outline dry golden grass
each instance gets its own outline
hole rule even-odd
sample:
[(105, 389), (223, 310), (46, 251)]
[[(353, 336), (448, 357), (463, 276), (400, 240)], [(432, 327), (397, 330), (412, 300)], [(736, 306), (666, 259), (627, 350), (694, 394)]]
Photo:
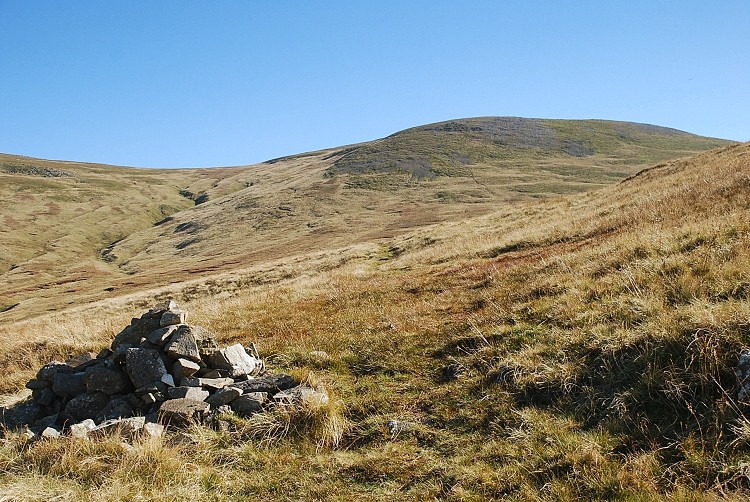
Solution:
[[(20, 499), (118, 499), (190, 497), (197, 500), (223, 500), (259, 497), (275, 500), (499, 500), (687, 500), (744, 499), (750, 490), (748, 405), (737, 402), (733, 369), (741, 350), (750, 345), (750, 143), (662, 165), (615, 186), (585, 194), (512, 206), (482, 217), (427, 227), (383, 242), (344, 249), (327, 257), (313, 254), (267, 266), (265, 282), (243, 282), (236, 276), (216, 277), (212, 288), (161, 290), (185, 300), (193, 322), (211, 328), (222, 341), (255, 341), (270, 366), (314, 379), (335, 395), (334, 406), (267, 417), (267, 423), (239, 422), (238, 432), (188, 431), (195, 444), (175, 444), (172, 438), (125, 447), (118, 440), (84, 443), (67, 440), (29, 444), (13, 433), (0, 440), (0, 491)], [(14, 375), (3, 391), (16, 391), (43, 359), (109, 343), (110, 335), (147, 301), (135, 296), (127, 301), (73, 311), (43, 321), (18, 323), (0, 328), (1, 350), (18, 354), (4, 362)], [(391, 419), (415, 422), (413, 430), (392, 435), (385, 424)], [(329, 353), (328, 359), (309, 354), (317, 349)]]

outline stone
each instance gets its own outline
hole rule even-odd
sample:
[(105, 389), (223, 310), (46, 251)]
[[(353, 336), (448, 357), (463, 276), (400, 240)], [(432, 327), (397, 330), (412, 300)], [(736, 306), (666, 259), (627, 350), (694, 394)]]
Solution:
[(32, 379), (27, 382), (25, 386), (27, 389), (34, 390), (39, 390), (47, 388), (50, 386), (50, 382), (46, 380), (38, 379)]
[(37, 403), (43, 406), (50, 406), (55, 399), (55, 395), (51, 388), (47, 388), (34, 390), (32, 393), (32, 399)]
[(174, 376), (174, 380), (178, 382), (186, 377), (190, 377), (196, 374), (200, 369), (200, 365), (197, 363), (183, 358), (179, 358), (172, 366), (172, 375)]
[(181, 386), (200, 387), (205, 387), (216, 390), (231, 385), (235, 383), (234, 379), (230, 378), (201, 378), (189, 377), (181, 380), (180, 384)]
[(77, 423), (70, 426), (70, 433), (71, 437), (82, 439), (87, 437), (90, 432), (96, 428), (96, 423), (91, 419), (87, 419), (81, 422)]
[(386, 423), (389, 433), (392, 435), (397, 435), (404, 432), (408, 432), (413, 430), (417, 428), (418, 424), (414, 422), (407, 421), (393, 420), (389, 420), (387, 424)]
[(57, 414), (53, 414), (48, 416), (47, 416), (40, 419), (35, 422), (35, 426), (43, 428), (50, 427), (55, 427), (58, 421), (59, 415)]
[(9, 429), (17, 429), (25, 425), (31, 425), (41, 418), (44, 414), (42, 406), (33, 402), (27, 402), (8, 409), (3, 408), (0, 417), (0, 423), (4, 424)]
[(87, 419), (93, 419), (102, 411), (109, 401), (109, 397), (103, 393), (98, 392), (90, 394), (81, 394), (71, 399), (65, 407), (65, 414), (69, 416), (77, 422)]
[(112, 361), (118, 365), (125, 364), (127, 355), (127, 351), (132, 348), (134, 348), (134, 346), (130, 344), (120, 344), (117, 348), (113, 350)]
[(38, 372), (36, 378), (42, 380), (53, 382), (55, 376), (58, 372), (63, 373), (72, 373), (73, 371), (69, 366), (64, 363), (60, 362), (51, 362), (42, 367)]
[(174, 359), (184, 358), (196, 362), (202, 361), (199, 351), (197, 342), (189, 326), (181, 326), (171, 338), (169, 342), (165, 347), (165, 352)]
[(190, 329), (198, 345), (201, 356), (203, 356), (214, 349), (218, 348), (218, 343), (214, 335), (208, 330), (199, 326), (191, 326)]
[(210, 393), (200, 387), (194, 387), (182, 386), (168, 389), (167, 394), (170, 399), (185, 398), (200, 401), (204, 401), (209, 397)]
[(75, 396), (86, 392), (86, 386), (84, 378), (85, 372), (69, 373), (57, 372), (54, 376), (52, 389), (55, 394), (59, 396)]
[(155, 393), (147, 393), (142, 395), (142, 400), (147, 404), (152, 404), (157, 402), (157, 398)]
[(222, 374), (221, 370), (216, 369), (214, 369), (203, 373), (202, 378), (212, 379), (217, 378), (223, 378), (229, 376), (226, 374)]
[(155, 345), (162, 346), (162, 347), (166, 344), (169, 339), (178, 328), (176, 325), (170, 325), (156, 330), (149, 334), (147, 338), (149, 342)]
[(55, 439), (60, 437), (61, 435), (60, 431), (52, 427), (47, 426), (43, 431), (42, 430), (41, 437), (51, 439)]
[(299, 385), (299, 382), (290, 375), (282, 373), (269, 374), (256, 378), (240, 382), (236, 382), (234, 386), (241, 389), (246, 394), (256, 392), (265, 392), (272, 396), (281, 391), (286, 390)]
[(303, 384), (287, 390), (281, 391), (274, 395), (273, 399), (281, 404), (291, 404), (299, 402), (315, 406), (321, 406), (327, 404), (329, 401), (329, 395), (323, 390), (319, 390)]
[(161, 382), (165, 384), (169, 387), (175, 387), (175, 383), (174, 378), (172, 375), (167, 373), (162, 377)]
[(106, 359), (110, 357), (113, 353), (110, 349), (106, 348), (104, 349), (103, 349), (97, 354), (96, 358), (100, 360)]
[(167, 311), (175, 310), (179, 309), (178, 305), (172, 298), (156, 304), (153, 308), (148, 311), (148, 314), (153, 317), (158, 317), (160, 318), (163, 313)]
[(135, 414), (135, 410), (130, 402), (127, 398), (121, 397), (117, 398), (111, 399), (96, 417), (96, 421), (99, 423), (108, 420), (131, 417)]
[(132, 348), (127, 350), (126, 365), (126, 371), (135, 388), (139, 388), (156, 382), (160, 382), (162, 378), (167, 372), (166, 368), (159, 354), (156, 350), (140, 348)]
[(129, 326), (115, 336), (110, 348), (116, 353), (118, 346), (125, 345), (136, 346), (140, 344), (141, 340), (145, 338), (152, 332), (160, 327), (160, 322), (161, 314), (148, 312), (139, 318), (134, 318)]
[(255, 392), (240, 396), (231, 402), (231, 409), (237, 414), (241, 416), (247, 416), (262, 411), (263, 407), (268, 401), (268, 394), (264, 392)]
[(163, 313), (160, 319), (160, 326), (163, 327), (174, 325), (185, 324), (187, 316), (187, 312), (180, 310), (170, 310)]
[(201, 422), (210, 410), (210, 405), (206, 402), (183, 398), (179, 398), (166, 401), (160, 406), (159, 413), (159, 423), (178, 427), (187, 426), (192, 423)]
[(237, 398), (242, 395), (243, 391), (239, 389), (234, 387), (228, 386), (220, 389), (206, 399), (206, 402), (210, 404), (213, 407), (218, 407), (230, 403)]
[(164, 427), (162, 424), (150, 422), (144, 424), (142, 431), (144, 435), (149, 436), (147, 437), (157, 438), (162, 436), (164, 432)]
[(244, 375), (252, 375), (258, 366), (258, 360), (252, 356), (248, 355), (244, 348), (241, 344), (236, 344), (228, 347), (210, 352), (207, 356), (207, 362), (213, 369), (225, 370), (230, 371), (229, 375), (233, 377)]
[(119, 369), (98, 366), (88, 368), (85, 372), (84, 378), (87, 392), (91, 393), (96, 392), (102, 392), (106, 394), (117, 394), (132, 390), (132, 384), (130, 379), (126, 373)]
[(90, 435), (103, 436), (107, 436), (117, 434), (130, 439), (137, 437), (141, 432), (145, 424), (145, 417), (132, 417), (128, 418), (125, 418), (106, 421), (95, 427), (90, 433)]
[(90, 366), (98, 363), (97, 356), (94, 352), (86, 352), (72, 357), (65, 361), (65, 364), (77, 371), (82, 371)]

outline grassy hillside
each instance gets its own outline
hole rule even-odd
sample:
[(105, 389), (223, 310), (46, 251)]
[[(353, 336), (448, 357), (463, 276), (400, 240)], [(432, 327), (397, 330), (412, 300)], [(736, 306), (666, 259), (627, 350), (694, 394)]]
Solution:
[(390, 238), (432, 223), (456, 221), (491, 212), (503, 204), (588, 190), (617, 181), (651, 164), (728, 143), (654, 126), (602, 121), (566, 121), (508, 118), (461, 119), (407, 130), (384, 139), (343, 149), (309, 153), (240, 168), (158, 171), (1, 157), (0, 216), (7, 223), (0, 235), (0, 322), (20, 319), (102, 299), (122, 297), (143, 290), (239, 270), (300, 254)]
[[(0, 487), (11, 497), (78, 499), (95, 496), (114, 499), (149, 498), (237, 499), (259, 496), (276, 500), (324, 499), (343, 500), (539, 500), (712, 500), (722, 497), (744, 500), (750, 489), (747, 460), (750, 450), (750, 422), (746, 403), (737, 402), (734, 369), (741, 350), (750, 344), (750, 143), (656, 166), (613, 186), (589, 193), (502, 206), (484, 216), (426, 227), (381, 241), (267, 264), (256, 271), (259, 282), (241, 282), (241, 275), (215, 277), (212, 291), (179, 287), (160, 291), (186, 301), (193, 321), (213, 329), (223, 341), (255, 341), (270, 364), (326, 386), (334, 398), (332, 406), (276, 415), (267, 423), (237, 421), (235, 432), (190, 431), (188, 444), (169, 438), (125, 446), (116, 439), (96, 442), (69, 440), (28, 444), (12, 434), (0, 442)], [(114, 331), (141, 307), (134, 296), (130, 303), (106, 304), (0, 329), (2, 364), (12, 376), (3, 383), (3, 392), (14, 392), (42, 361), (82, 350), (107, 346)], [(386, 424), (392, 419), (412, 423), (410, 430), (392, 432)], [(331, 358), (312, 356), (314, 350), (325, 350)]]

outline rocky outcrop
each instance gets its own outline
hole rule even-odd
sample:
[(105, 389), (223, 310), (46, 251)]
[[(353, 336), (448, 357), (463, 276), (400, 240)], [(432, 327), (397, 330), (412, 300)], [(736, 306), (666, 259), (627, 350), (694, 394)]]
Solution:
[(86, 353), (62, 362), (52, 362), (39, 369), (35, 378), (26, 385), (32, 392), (32, 400), (9, 409), (0, 409), (0, 422), (10, 429), (28, 428), (33, 436), (54, 437), (54, 431), (80, 437), (117, 430), (131, 436), (140, 434), (159, 435), (163, 426), (180, 427), (205, 421), (212, 414), (228, 412), (246, 416), (273, 407), (301, 401), (323, 404), (329, 399), (326, 394), (301, 384), (289, 375), (268, 372), (253, 345), (249, 352), (240, 343), (220, 349), (213, 334), (203, 328), (186, 324), (187, 313), (170, 300), (154, 307), (117, 334), (110, 347), (97, 354)]

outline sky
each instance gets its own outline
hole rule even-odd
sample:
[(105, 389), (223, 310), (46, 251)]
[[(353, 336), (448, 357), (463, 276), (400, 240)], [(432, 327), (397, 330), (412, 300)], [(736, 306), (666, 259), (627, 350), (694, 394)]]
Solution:
[(376, 139), (413, 126), (463, 117), (492, 116), (622, 120), (655, 124), (704, 135), (742, 141), (750, 140), (750, 3), (746, 1), (587, 1), (583, 0), (409, 1), (133, 0), (0, 0), (0, 152), (46, 158), (145, 167), (201, 167), (251, 164), (282, 156)]

